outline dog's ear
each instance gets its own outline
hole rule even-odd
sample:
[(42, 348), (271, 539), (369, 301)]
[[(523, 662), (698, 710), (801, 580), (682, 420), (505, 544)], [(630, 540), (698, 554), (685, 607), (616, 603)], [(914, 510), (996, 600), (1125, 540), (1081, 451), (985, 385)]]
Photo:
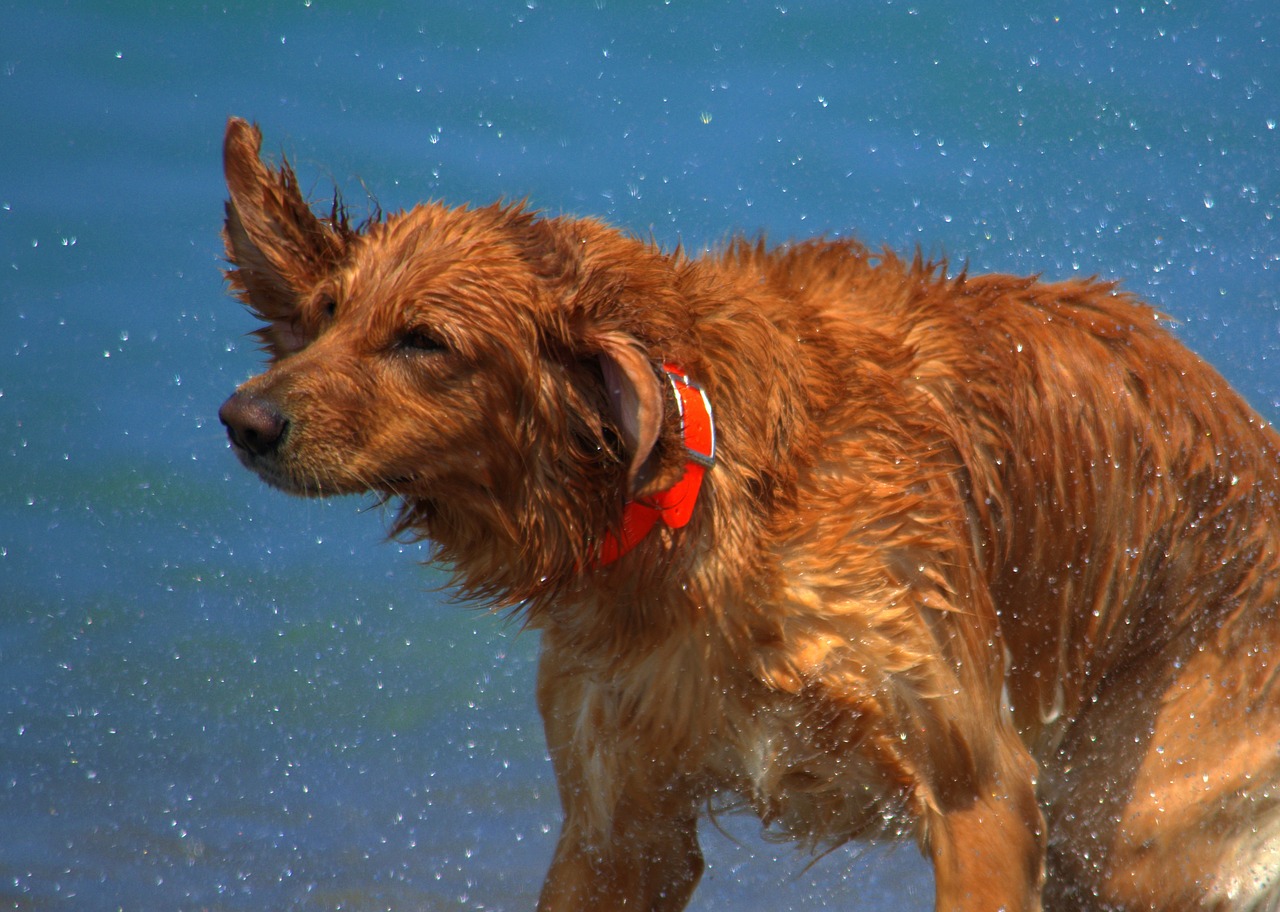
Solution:
[(653, 476), (656, 460), (655, 448), (663, 425), (663, 406), (662, 387), (642, 343), (623, 332), (600, 332), (591, 337), (592, 348), (597, 349), (609, 406), (626, 448), (628, 460), (627, 483), (628, 493), (633, 496), (641, 493)]
[(261, 133), (256, 126), (236, 117), (228, 120), (224, 143), (224, 170), (230, 196), (223, 235), (230, 268), (226, 276), (236, 294), (267, 324), (257, 333), (275, 359), (304, 347), (311, 340), (297, 319), (298, 298), (336, 264), (344, 252), (346, 237), (333, 220), (324, 222), (313, 213), (299, 191), (293, 170), (285, 160), (278, 170), (268, 169), (260, 159)]

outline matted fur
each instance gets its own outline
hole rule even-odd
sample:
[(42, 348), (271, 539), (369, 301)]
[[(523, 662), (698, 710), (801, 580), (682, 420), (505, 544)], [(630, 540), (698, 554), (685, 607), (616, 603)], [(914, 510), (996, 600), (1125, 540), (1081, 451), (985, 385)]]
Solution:
[[(741, 240), (703, 258), (663, 251), (592, 220), (544, 217), (518, 206), (422, 206), (351, 228), (337, 206), (327, 219), (312, 215), (289, 168), (263, 165), (258, 129), (233, 118), (226, 133), (228, 279), (234, 292), (260, 316), (270, 369), (243, 385), (221, 410), (240, 459), (280, 489), (311, 496), (370, 492), (400, 504), (395, 531), (432, 539), (464, 595), (519, 610), (542, 635), (538, 697), (566, 816), (540, 909), (682, 909), (702, 870), (696, 832), (698, 813), (716, 793), (737, 792), (775, 830), (817, 849), (867, 835), (913, 834), (934, 865), (938, 909), (1275, 909), (1280, 902), (1280, 439), (1213, 371), (1163, 330), (1154, 311), (1108, 283), (962, 275), (843, 241), (812, 241), (771, 249)], [(671, 485), (684, 465), (673, 404), (655, 378), (662, 362), (677, 363), (708, 390), (720, 448), (689, 527), (657, 530), (608, 567), (594, 560), (602, 537), (619, 523), (625, 500)]]

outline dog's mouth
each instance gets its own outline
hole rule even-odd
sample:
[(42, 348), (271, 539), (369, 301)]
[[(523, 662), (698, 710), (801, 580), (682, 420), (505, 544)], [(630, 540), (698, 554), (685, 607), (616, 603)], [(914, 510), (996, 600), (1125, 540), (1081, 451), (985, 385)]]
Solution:
[(254, 473), (263, 481), (272, 487), (292, 495), (304, 497), (326, 497), (341, 493), (318, 478), (314, 477), (307, 479), (285, 469), (278, 458), (273, 455), (264, 455), (255, 453), (242, 446), (232, 439), (229, 444), (242, 465)]
[(310, 498), (322, 498), (358, 494), (371, 494), (383, 501), (412, 498), (421, 491), (423, 481), (419, 473), (407, 473), (381, 477), (336, 479), (314, 471), (305, 471), (294, 465), (287, 459), (282, 447), (268, 453), (260, 453), (244, 446), (229, 432), (229, 445), (241, 464), (255, 474), (268, 485), (291, 495)]

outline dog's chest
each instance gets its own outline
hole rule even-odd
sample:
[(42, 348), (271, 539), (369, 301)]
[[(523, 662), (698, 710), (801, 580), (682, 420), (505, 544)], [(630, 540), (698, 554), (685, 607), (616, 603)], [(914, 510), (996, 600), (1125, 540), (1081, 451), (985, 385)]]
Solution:
[(715, 788), (734, 793), (756, 812), (766, 826), (814, 848), (838, 845), (851, 839), (903, 829), (907, 794), (874, 761), (852, 725), (824, 714), (801, 698), (785, 695), (765, 699), (733, 715), (713, 737), (708, 767)]

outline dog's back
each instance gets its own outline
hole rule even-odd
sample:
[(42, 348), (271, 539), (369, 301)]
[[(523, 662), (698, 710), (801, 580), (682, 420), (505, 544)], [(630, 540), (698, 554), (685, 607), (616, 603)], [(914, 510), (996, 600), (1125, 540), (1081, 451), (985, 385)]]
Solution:
[[(866, 373), (894, 372), (895, 410), (911, 411), (955, 462), (973, 534), (972, 559), (981, 567), (1007, 659), (1004, 687), (1018, 730), (1040, 763), (1050, 842), (1050, 894), (1074, 906), (1101, 895), (1141, 905), (1157, 900), (1181, 909), (1219, 902), (1241, 908), (1274, 908), (1280, 901), (1280, 437), (1212, 369), (1170, 336), (1149, 307), (1095, 280), (1051, 284), (1004, 276), (943, 278), (939, 270), (885, 256), (876, 261), (847, 243), (745, 258), (777, 280), (781, 294), (812, 319), (811, 370), (830, 377), (833, 416), (816, 421), (840, 439), (857, 420), (838, 391), (866, 387)], [(828, 465), (801, 501), (838, 503), (838, 484)], [(875, 427), (884, 428), (883, 390), (873, 409)], [(816, 450), (839, 448), (838, 439), (827, 439)]]

